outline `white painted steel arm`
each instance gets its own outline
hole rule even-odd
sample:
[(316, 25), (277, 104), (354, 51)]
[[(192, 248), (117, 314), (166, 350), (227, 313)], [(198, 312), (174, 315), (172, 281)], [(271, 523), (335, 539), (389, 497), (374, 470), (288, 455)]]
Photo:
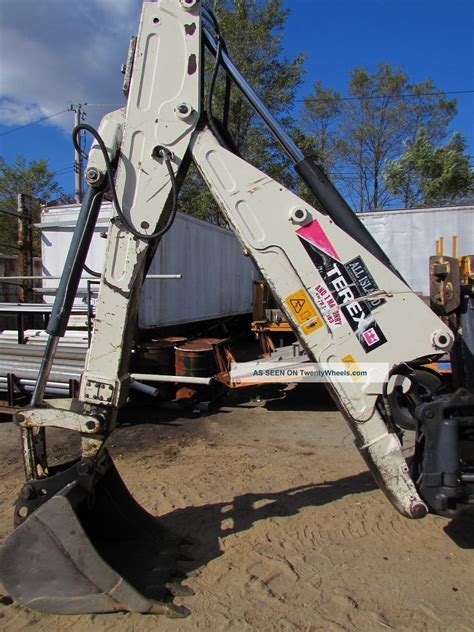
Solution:
[[(160, 147), (170, 152), (174, 174), (178, 174), (200, 115), (201, 43), (200, 10), (198, 6), (190, 7), (176, 0), (160, 0), (160, 2), (145, 2), (143, 6), (123, 127), (120, 131), (121, 141), (116, 180), (117, 196), (124, 215), (137, 232), (151, 234), (166, 224), (170, 211), (171, 180), (164, 160), (157, 155)], [(96, 308), (96, 315), (90, 348), (81, 385), (80, 399), (86, 403), (113, 408), (120, 406), (126, 398), (129, 383), (128, 363), (139, 298), (150, 242), (134, 236), (120, 221), (114, 206), (109, 227), (105, 263)], [(102, 161), (92, 151), (89, 165), (100, 171)], [(107, 131), (110, 125), (110, 116), (103, 120)], [(115, 144), (109, 139), (108, 146)]]
[[(387, 362), (390, 369), (404, 362), (446, 351), (452, 343), (452, 333), (415, 294), (397, 276), (328, 218), (268, 176), (221, 146), (208, 128), (195, 134), (192, 143), (194, 161), (234, 231), (262, 273), (310, 358), (321, 363), (344, 363), (354, 365), (361, 362)], [(348, 383), (329, 378), (333, 396), (356, 437), (356, 444), (383, 490), (402, 514), (418, 518), (427, 511), (410, 477), (397, 435), (388, 428), (376, 405), (384, 385), (357, 380)]]

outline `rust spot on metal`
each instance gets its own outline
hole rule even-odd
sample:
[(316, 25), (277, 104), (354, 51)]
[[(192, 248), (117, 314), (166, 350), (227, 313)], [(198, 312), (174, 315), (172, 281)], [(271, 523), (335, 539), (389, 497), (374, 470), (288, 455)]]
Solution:
[(197, 62), (196, 55), (192, 53), (189, 57), (188, 62), (188, 74), (191, 75), (195, 73), (197, 69)]
[(191, 23), (189, 24), (185, 24), (184, 26), (186, 35), (193, 36), (196, 31), (196, 23)]

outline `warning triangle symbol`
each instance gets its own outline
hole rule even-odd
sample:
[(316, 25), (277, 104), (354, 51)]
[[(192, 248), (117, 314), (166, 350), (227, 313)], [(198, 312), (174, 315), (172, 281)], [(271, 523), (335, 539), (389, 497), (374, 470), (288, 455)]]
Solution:
[(305, 299), (291, 299), (290, 302), (292, 306), (297, 314), (300, 313), (305, 303)]

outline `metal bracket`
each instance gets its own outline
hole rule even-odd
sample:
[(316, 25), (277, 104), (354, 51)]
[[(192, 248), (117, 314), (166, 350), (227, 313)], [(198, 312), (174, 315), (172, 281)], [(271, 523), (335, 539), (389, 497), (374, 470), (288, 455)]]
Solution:
[(430, 290), (431, 306), (434, 312), (439, 315), (447, 315), (455, 311), (460, 306), (460, 277), (458, 263), (456, 258), (439, 255), (430, 257)]
[(54, 402), (53, 406), (46, 408), (29, 408), (18, 411), (14, 416), (14, 420), (16, 424), (23, 428), (53, 427), (76, 431), (81, 433), (90, 434), (96, 434), (101, 431), (102, 422), (98, 419), (82, 413), (82, 403), (76, 400), (49, 400)]
[(115, 383), (111, 382), (106, 382), (102, 379), (96, 379), (91, 378), (86, 380), (83, 394), (84, 398), (90, 403), (106, 406), (110, 406), (114, 405)]
[(414, 460), (411, 467), (414, 480), (417, 480), (418, 488), (423, 499), (436, 514), (454, 518), (460, 511), (473, 508), (474, 504), (474, 394), (460, 387), (455, 393), (437, 398), (431, 402), (420, 405), (415, 412), (419, 422), (416, 441)]

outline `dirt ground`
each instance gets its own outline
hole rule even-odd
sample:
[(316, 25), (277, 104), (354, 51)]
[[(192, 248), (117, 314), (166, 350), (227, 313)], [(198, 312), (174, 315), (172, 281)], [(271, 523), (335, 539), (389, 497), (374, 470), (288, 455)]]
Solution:
[[(173, 411), (127, 410), (124, 418), (134, 423), (122, 425), (111, 438), (111, 451), (119, 470), (136, 499), (153, 514), (160, 515), (165, 525), (196, 540), (187, 550), (193, 559), (183, 563), (191, 576), (184, 582), (195, 590), (195, 596), (175, 598), (192, 610), (191, 616), (181, 620), (127, 613), (73, 616), (46, 615), (16, 605), (3, 590), (0, 600), (0, 628), (7, 630), (164, 630), (174, 632), (196, 630), (393, 630), (402, 631), (473, 630), (474, 611), (474, 523), (470, 518), (455, 522), (432, 516), (420, 521), (410, 521), (398, 515), (371, 480), (342, 419), (322, 391), (300, 385), (282, 397), (259, 401), (242, 399), (235, 407), (225, 406), (213, 414), (197, 416)], [(12, 504), (22, 482), (18, 430), (9, 422), (0, 424), (1, 483), (0, 534), (3, 539), (11, 530)], [(58, 436), (52, 438), (53, 452), (61, 456)]]

